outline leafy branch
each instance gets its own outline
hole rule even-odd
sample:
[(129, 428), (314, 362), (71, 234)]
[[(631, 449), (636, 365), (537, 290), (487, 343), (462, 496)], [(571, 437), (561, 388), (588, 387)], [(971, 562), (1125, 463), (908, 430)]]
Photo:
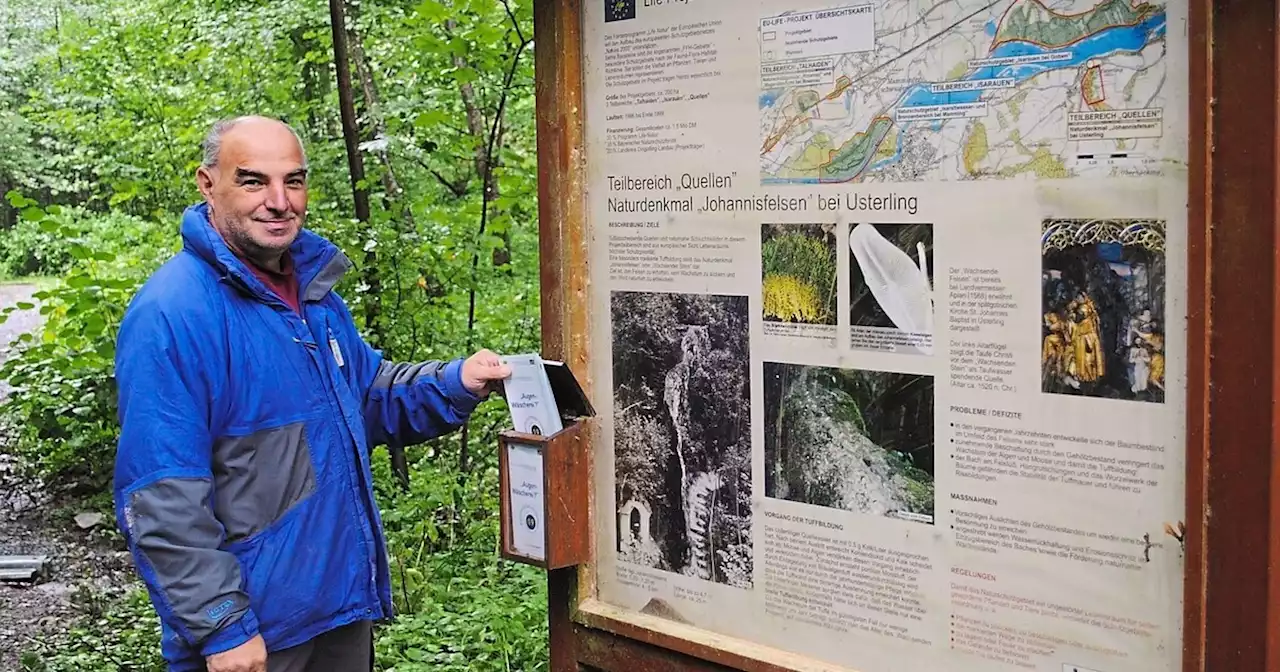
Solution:
[[(466, 352), (470, 353), (474, 349), (480, 241), (484, 237), (488, 223), (491, 201), (497, 197), (494, 181), (495, 147), (499, 140), (501, 123), (505, 113), (508, 99), (521, 57), (531, 42), (524, 34), (507, 0), (501, 0), (518, 38), (518, 43), (510, 56), (510, 62), (504, 78), (497, 109), (490, 126), (485, 154), (486, 159), (482, 164), (482, 202), (480, 222), (475, 249), (472, 258), (472, 276), (468, 299), (467, 342)], [(469, 425), (464, 425), (460, 433), (459, 480), (463, 483), (470, 468), (469, 457)]]

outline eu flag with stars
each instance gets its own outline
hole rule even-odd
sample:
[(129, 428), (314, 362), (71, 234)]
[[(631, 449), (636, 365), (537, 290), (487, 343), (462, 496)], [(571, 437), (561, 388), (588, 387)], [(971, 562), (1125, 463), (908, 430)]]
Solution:
[(635, 0), (604, 0), (605, 4), (605, 22), (611, 22), (636, 18), (636, 7)]

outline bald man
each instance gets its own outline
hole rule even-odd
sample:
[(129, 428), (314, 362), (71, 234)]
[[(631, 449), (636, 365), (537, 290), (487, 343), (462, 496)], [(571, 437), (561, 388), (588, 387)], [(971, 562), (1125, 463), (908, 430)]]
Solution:
[(204, 202), (186, 209), (181, 223), (182, 250), (160, 268), (131, 301), (118, 336), (116, 364), (121, 429), (114, 482), (117, 519), (163, 625), (162, 651), (171, 671), (250, 672), (368, 672), (372, 663), (372, 622), (391, 615), (391, 585), (384, 536), (372, 486), (370, 451), (381, 444), (413, 445), (456, 430), (510, 370), (486, 349), (462, 360), (391, 363), (361, 339), (346, 305), (333, 288), (352, 264), (339, 248), (305, 228), (308, 167), (301, 140), (284, 122), (260, 117), (244, 117), (217, 123), (208, 134), (196, 181)]

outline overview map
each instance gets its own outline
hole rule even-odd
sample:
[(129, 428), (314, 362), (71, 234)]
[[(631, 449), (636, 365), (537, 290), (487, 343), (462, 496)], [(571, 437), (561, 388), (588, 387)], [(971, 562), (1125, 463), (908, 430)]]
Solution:
[(933, 0), (932, 4), (909, 0), (888, 0), (874, 5), (855, 0), (851, 4), (766, 17), (760, 20), (760, 175), (763, 184), (1039, 178), (1122, 175), (1158, 175), (1180, 159), (1163, 150), (1166, 64), (1166, 14), (1164, 4), (1126, 0)]

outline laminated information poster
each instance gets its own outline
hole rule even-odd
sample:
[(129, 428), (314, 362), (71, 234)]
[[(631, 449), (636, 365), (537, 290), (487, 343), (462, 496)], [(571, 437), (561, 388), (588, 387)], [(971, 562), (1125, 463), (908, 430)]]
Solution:
[(1180, 669), (1185, 481), (1187, 143), (1187, 3), (1133, 0), (585, 0), (583, 29), (594, 364), (601, 427), (593, 471), (598, 597), (606, 603), (859, 672), (1144, 672)]

